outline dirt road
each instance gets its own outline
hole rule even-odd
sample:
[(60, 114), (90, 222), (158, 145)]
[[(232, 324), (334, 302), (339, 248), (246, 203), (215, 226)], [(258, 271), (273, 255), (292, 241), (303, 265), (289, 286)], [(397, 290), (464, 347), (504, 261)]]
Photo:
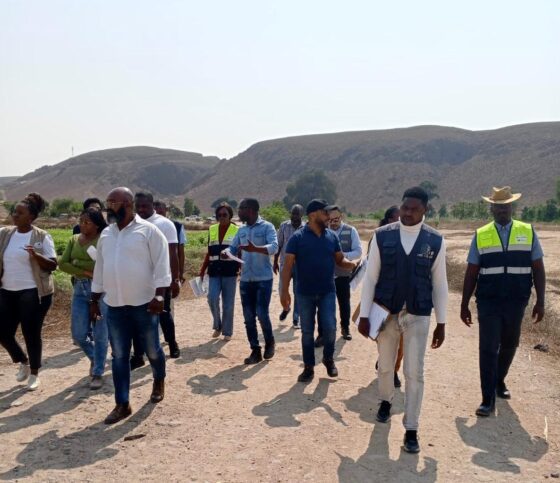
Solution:
[(205, 300), (182, 300), (175, 307), (182, 358), (168, 361), (166, 399), (156, 407), (148, 402), (152, 376), (147, 366), (134, 372), (131, 399), (134, 415), (113, 427), (101, 422), (113, 406), (112, 385), (108, 376), (104, 389), (96, 393), (88, 389), (88, 363), (67, 337), (47, 342), (41, 390), (31, 393), (15, 383), (15, 366), (10, 365), (4, 352), (0, 352), (0, 479), (26, 479), (46, 481), (135, 480), (236, 482), (245, 481), (541, 481), (560, 472), (560, 391), (558, 361), (525, 345), (519, 350), (507, 382), (514, 396), (510, 402), (498, 400), (496, 417), (477, 419), (473, 413), (480, 401), (478, 372), (476, 327), (468, 330), (458, 319), (459, 296), (451, 294), (448, 331), (444, 347), (427, 351), (425, 377), (426, 383), (420, 430), (422, 452), (416, 456), (402, 452), (403, 391), (396, 392), (393, 418), (389, 424), (376, 423), (377, 396), (375, 343), (361, 338), (354, 328), (352, 341), (337, 340), (338, 380), (328, 378), (323, 367), (318, 365), (314, 382), (306, 386), (295, 382), (302, 367), (299, 333), (276, 319), (281, 307), (275, 294), (271, 308), (277, 343), (277, 354), (271, 362), (245, 367), (242, 360), (248, 353), (240, 307), (237, 300), (234, 339), (228, 343), (211, 339), (210, 315)]

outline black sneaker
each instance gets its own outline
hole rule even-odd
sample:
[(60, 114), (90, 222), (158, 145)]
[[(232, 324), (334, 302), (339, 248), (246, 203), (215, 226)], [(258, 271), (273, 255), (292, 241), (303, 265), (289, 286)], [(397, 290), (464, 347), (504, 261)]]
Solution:
[(133, 355), (130, 360), (130, 365), (131, 371), (132, 371), (145, 365), (145, 362), (143, 356)]
[(476, 415), (480, 417), (488, 417), (493, 413), (495, 409), (495, 405), (494, 401), (489, 402), (487, 401), (483, 401), (480, 406), (479, 406), (475, 412)]
[(352, 337), (349, 331), (349, 328), (342, 328), (341, 333), (343, 339), (348, 341), (352, 340)]
[(378, 422), (385, 423), (390, 419), (391, 413), (391, 409), (392, 405), (390, 402), (386, 401), (382, 401), (379, 407), (376, 418)]
[(337, 369), (333, 360), (327, 360), (323, 359), (323, 361), (322, 361), (326, 368), (328, 373), (329, 377), (338, 377), (338, 369)]
[(298, 320), (294, 320), (293, 323), (292, 328), (296, 330), (299, 329), (300, 329), (299, 321)]
[(275, 344), (274, 340), (268, 343), (265, 343), (264, 358), (265, 360), (269, 360), (272, 359), (275, 354)]
[(509, 390), (506, 386), (505, 383), (501, 382), (503, 383), (498, 383), (496, 390), (496, 394), (499, 398), (506, 399), (511, 399), (511, 394)]
[(324, 343), (323, 344), (323, 340), (321, 336), (319, 336), (315, 339), (314, 346), (316, 348), (318, 348), (323, 347)]
[(415, 430), (407, 430), (404, 437), (404, 441), (403, 448), (405, 452), (412, 453), (416, 453), (420, 452), (420, 448), (418, 440), (417, 431)]
[(397, 388), (401, 388), (401, 384), (402, 385), (397, 372), (395, 372), (394, 375), (394, 387)]
[(304, 383), (308, 383), (312, 381), (314, 377), (314, 370), (313, 366), (307, 366), (307, 364), (304, 368), (303, 372), (298, 376), (297, 381), (300, 382)]
[(244, 363), (248, 365), (251, 364), (255, 364), (261, 362), (263, 359), (261, 351), (261, 350), (260, 346), (259, 348), (252, 349), (250, 356), (244, 359)]
[(289, 313), (290, 313), (290, 310), (283, 310), (280, 315), (279, 318), (280, 321), (284, 321)]
[(178, 345), (176, 341), (171, 341), (173, 342), (169, 342), (169, 353), (171, 358), (175, 358), (175, 359), (180, 357), (180, 350)]

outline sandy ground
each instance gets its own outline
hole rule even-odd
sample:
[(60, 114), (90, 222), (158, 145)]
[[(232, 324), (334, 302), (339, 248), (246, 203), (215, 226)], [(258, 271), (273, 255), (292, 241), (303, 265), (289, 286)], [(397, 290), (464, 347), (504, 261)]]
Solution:
[[(497, 401), (497, 416), (478, 420), (473, 413), (480, 401), (477, 355), (477, 330), (467, 328), (458, 320), (459, 295), (451, 294), (446, 344), (426, 353), (425, 392), (420, 428), (422, 452), (415, 456), (402, 452), (403, 389), (396, 392), (391, 423), (377, 423), (376, 345), (353, 330), (353, 341), (337, 340), (338, 379), (328, 379), (324, 367), (318, 365), (314, 382), (306, 386), (295, 381), (302, 368), (299, 332), (278, 321), (279, 301), (276, 293), (270, 306), (278, 349), (274, 360), (249, 367), (243, 365), (243, 358), (249, 354), (238, 300), (236, 308), (234, 339), (228, 343), (211, 338), (210, 314), (204, 299), (188, 300), (182, 298), (176, 306), (177, 331), (182, 350), (181, 359), (169, 360), (166, 396), (160, 405), (150, 405), (151, 372), (148, 366), (134, 372), (131, 396), (134, 415), (115, 426), (104, 426), (103, 419), (114, 406), (110, 374), (102, 391), (93, 392), (88, 389), (88, 362), (67, 336), (46, 342), (41, 390), (31, 394), (15, 382), (15, 368), (0, 351), (0, 480), (77, 481), (144, 480), (232, 482), (249, 481), (542, 481), (560, 472), (560, 390), (558, 361), (548, 354), (535, 351), (526, 344), (521, 346), (507, 381), (514, 397), (511, 401)], [(462, 251), (471, 234), (448, 233), (450, 246)]]

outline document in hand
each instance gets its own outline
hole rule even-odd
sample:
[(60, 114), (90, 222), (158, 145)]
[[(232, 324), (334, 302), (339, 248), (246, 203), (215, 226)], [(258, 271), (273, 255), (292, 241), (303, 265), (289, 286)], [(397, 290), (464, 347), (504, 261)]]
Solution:
[[(376, 340), (383, 325), (391, 313), (385, 308), (378, 304), (373, 301), (369, 314), (369, 320), (370, 326), (369, 337)], [(356, 321), (356, 325), (359, 325), (359, 317)]]
[(230, 249), (226, 249), (221, 252), (221, 253), (225, 255), (230, 259), (239, 263), (244, 264), (244, 262), (242, 259), (235, 256), (228, 250)]
[(97, 252), (96, 248), (92, 245), (88, 247), (88, 248), (86, 251), (90, 257), (93, 261), (96, 261), (96, 256)]
[(350, 286), (353, 292), (358, 288), (365, 275), (367, 267), (367, 259), (361, 259), (360, 263), (356, 269), (352, 273), (350, 277)]
[(202, 279), (200, 277), (196, 277), (196, 278), (189, 280), (189, 284), (193, 292), (196, 297), (200, 297), (206, 295), (207, 291)]

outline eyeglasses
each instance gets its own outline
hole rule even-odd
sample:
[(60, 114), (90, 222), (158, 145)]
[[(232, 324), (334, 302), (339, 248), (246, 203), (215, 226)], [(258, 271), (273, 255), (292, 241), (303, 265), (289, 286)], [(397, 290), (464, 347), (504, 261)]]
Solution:
[(105, 202), (106, 207), (115, 206), (125, 203), (125, 201), (118, 201), (106, 200), (106, 204)]

